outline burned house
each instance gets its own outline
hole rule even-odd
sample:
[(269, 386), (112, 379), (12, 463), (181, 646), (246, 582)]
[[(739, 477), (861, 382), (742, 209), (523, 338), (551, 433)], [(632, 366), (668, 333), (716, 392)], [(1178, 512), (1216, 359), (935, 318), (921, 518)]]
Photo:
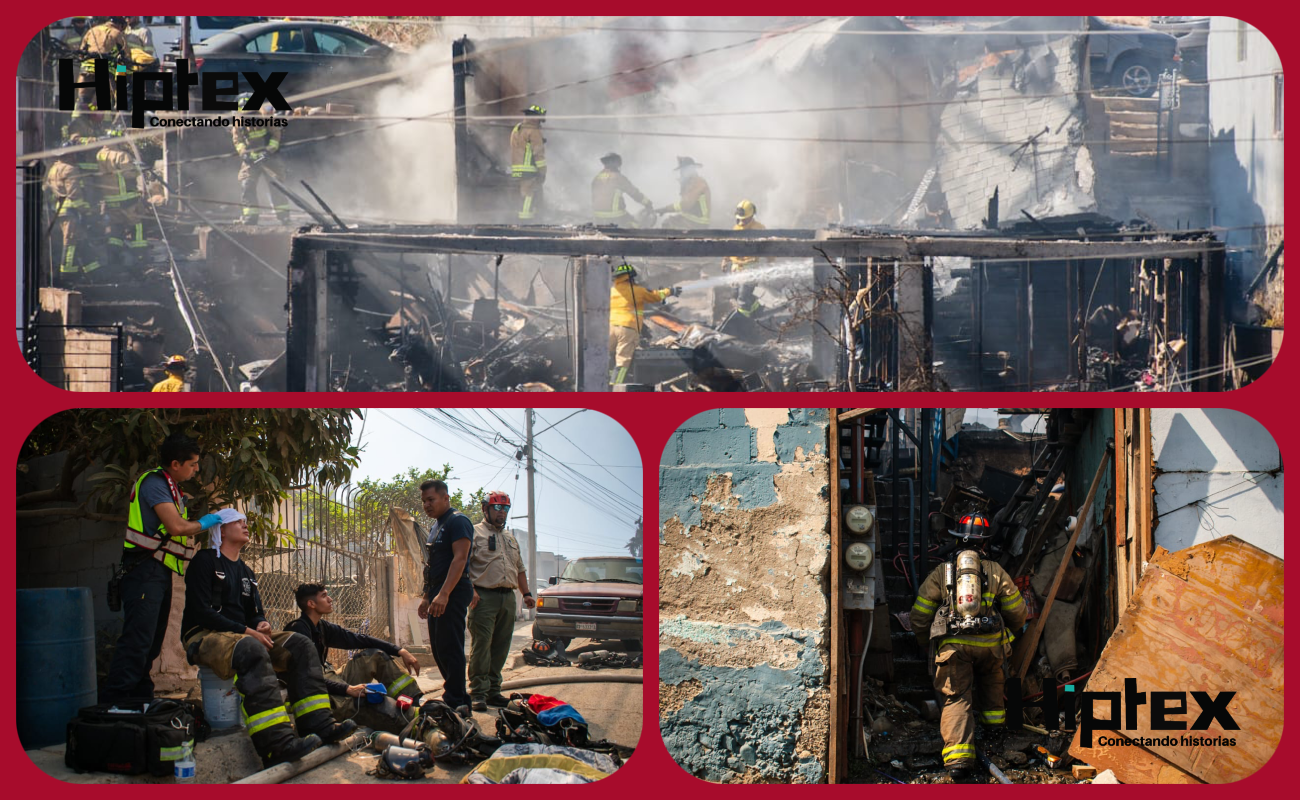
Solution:
[[(983, 727), (975, 743), (1013, 783), (1076, 782), (1074, 764), (1110, 771), (1123, 783), (1220, 783), (1238, 780), (1263, 766), (1279, 744), (1282, 721), (1283, 474), (1278, 446), (1263, 425), (1235, 411), (1190, 409), (1001, 409), (998, 428), (962, 426), (963, 409), (720, 409), (688, 419), (668, 442), (660, 466), (660, 726), (670, 754), (690, 775), (720, 782), (944, 782), (936, 697), (927, 659), (909, 625), (918, 585), (961, 544), (947, 532), (967, 513), (990, 517), (994, 533), (985, 550), (1014, 580), (1030, 610), (1005, 663), (1027, 703), (1051, 692), (1125, 691), (1123, 678), (1137, 676), (1143, 691), (1233, 691), (1234, 747), (1202, 747), (1184, 742), (1141, 745), (1149, 727), (1106, 732), (1133, 740), (1124, 747), (1081, 743), (1074, 713), (1052, 719), (1026, 705), (1023, 728)], [(1212, 721), (1206, 737), (1224, 736), (1225, 729)], [(1097, 719), (1109, 719), (1104, 703), (1097, 703)]]

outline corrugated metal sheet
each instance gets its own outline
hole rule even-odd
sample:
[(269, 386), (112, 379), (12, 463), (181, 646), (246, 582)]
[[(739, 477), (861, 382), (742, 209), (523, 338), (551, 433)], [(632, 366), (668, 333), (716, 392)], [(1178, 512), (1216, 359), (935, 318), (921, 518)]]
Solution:
[[(1213, 746), (1082, 748), (1077, 734), (1069, 753), (1094, 766), (1113, 769), (1123, 783), (1187, 782), (1180, 772), (1210, 784), (1238, 781), (1257, 771), (1276, 751), (1283, 727), (1283, 561), (1232, 536), (1172, 553), (1157, 551), (1088, 682), (1087, 692), (1122, 691), (1125, 678), (1136, 678), (1138, 691), (1148, 693), (1148, 705), (1140, 710), (1137, 730), (1118, 732), (1125, 737), (1234, 737), (1233, 747)], [(1216, 721), (1205, 731), (1151, 731), (1149, 703), (1152, 691), (1206, 691), (1212, 696), (1224, 691), (1237, 692), (1228, 708), (1241, 730), (1223, 731)], [(1187, 719), (1189, 726), (1199, 710), (1189, 694)], [(1096, 716), (1103, 719), (1109, 705), (1096, 703)]]

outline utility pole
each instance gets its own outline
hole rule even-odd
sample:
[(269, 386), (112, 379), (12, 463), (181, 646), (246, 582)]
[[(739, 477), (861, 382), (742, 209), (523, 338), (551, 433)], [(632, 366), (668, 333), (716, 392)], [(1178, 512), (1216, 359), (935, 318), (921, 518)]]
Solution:
[[(526, 463), (528, 507), (527, 518), (529, 534), (528, 579), (533, 585), (528, 586), (530, 591), (535, 588), (537, 577), (537, 534), (535, 522), (534, 465), (533, 430), (534, 409), (526, 408)], [(536, 619), (536, 608), (531, 610), (530, 619)]]

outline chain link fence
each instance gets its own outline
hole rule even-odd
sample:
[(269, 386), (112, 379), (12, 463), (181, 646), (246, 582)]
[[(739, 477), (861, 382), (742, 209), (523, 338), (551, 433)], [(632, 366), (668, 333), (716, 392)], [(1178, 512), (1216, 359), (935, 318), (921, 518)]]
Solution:
[[(423, 564), (421, 542), (429, 521), (421, 514), (414, 516), (404, 508), (411, 499), (379, 495), (354, 485), (293, 490), (277, 510), (278, 523), (293, 535), (273, 545), (248, 545), (244, 558), (259, 577), (259, 588), (271, 627), (278, 630), (301, 614), (295, 603), (296, 588), (303, 583), (321, 584), (328, 590), (335, 606), (330, 621), (348, 629), (406, 646), (423, 644), (418, 628), (408, 621), (421, 589)], [(353, 654), (333, 649), (331, 661), (338, 670)]]

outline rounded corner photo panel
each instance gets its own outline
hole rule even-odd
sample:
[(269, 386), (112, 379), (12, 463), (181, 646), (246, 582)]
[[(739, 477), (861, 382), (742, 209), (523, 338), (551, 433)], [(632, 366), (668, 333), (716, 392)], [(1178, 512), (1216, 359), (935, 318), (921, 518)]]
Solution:
[(882, 391), (1227, 392), (1260, 380), (1278, 357), (1284, 325), (1282, 58), (1262, 30), (1231, 17), (962, 16), (340, 16), (65, 17), (38, 29), (17, 59), (17, 330), (26, 363), (46, 383), (73, 392), (793, 392)]
[(406, 408), (132, 409), (98, 408), (62, 410), (37, 423), (21, 443), (17, 464), (14, 720), (7, 756), (16, 770), (50, 790), (93, 795), (114, 784), (588, 784), (614, 776), (642, 758), (644, 602), (642, 462), (633, 437), (613, 418), (585, 408)]
[(672, 435), (660, 462), (659, 619), (659, 725), (668, 754), (690, 776), (713, 783), (986, 784), (1225, 784), (1252, 777), (1279, 751), (1284, 721), (1283, 467), (1280, 445), (1260, 422), (1236, 410), (1207, 408), (721, 408), (692, 416)]

